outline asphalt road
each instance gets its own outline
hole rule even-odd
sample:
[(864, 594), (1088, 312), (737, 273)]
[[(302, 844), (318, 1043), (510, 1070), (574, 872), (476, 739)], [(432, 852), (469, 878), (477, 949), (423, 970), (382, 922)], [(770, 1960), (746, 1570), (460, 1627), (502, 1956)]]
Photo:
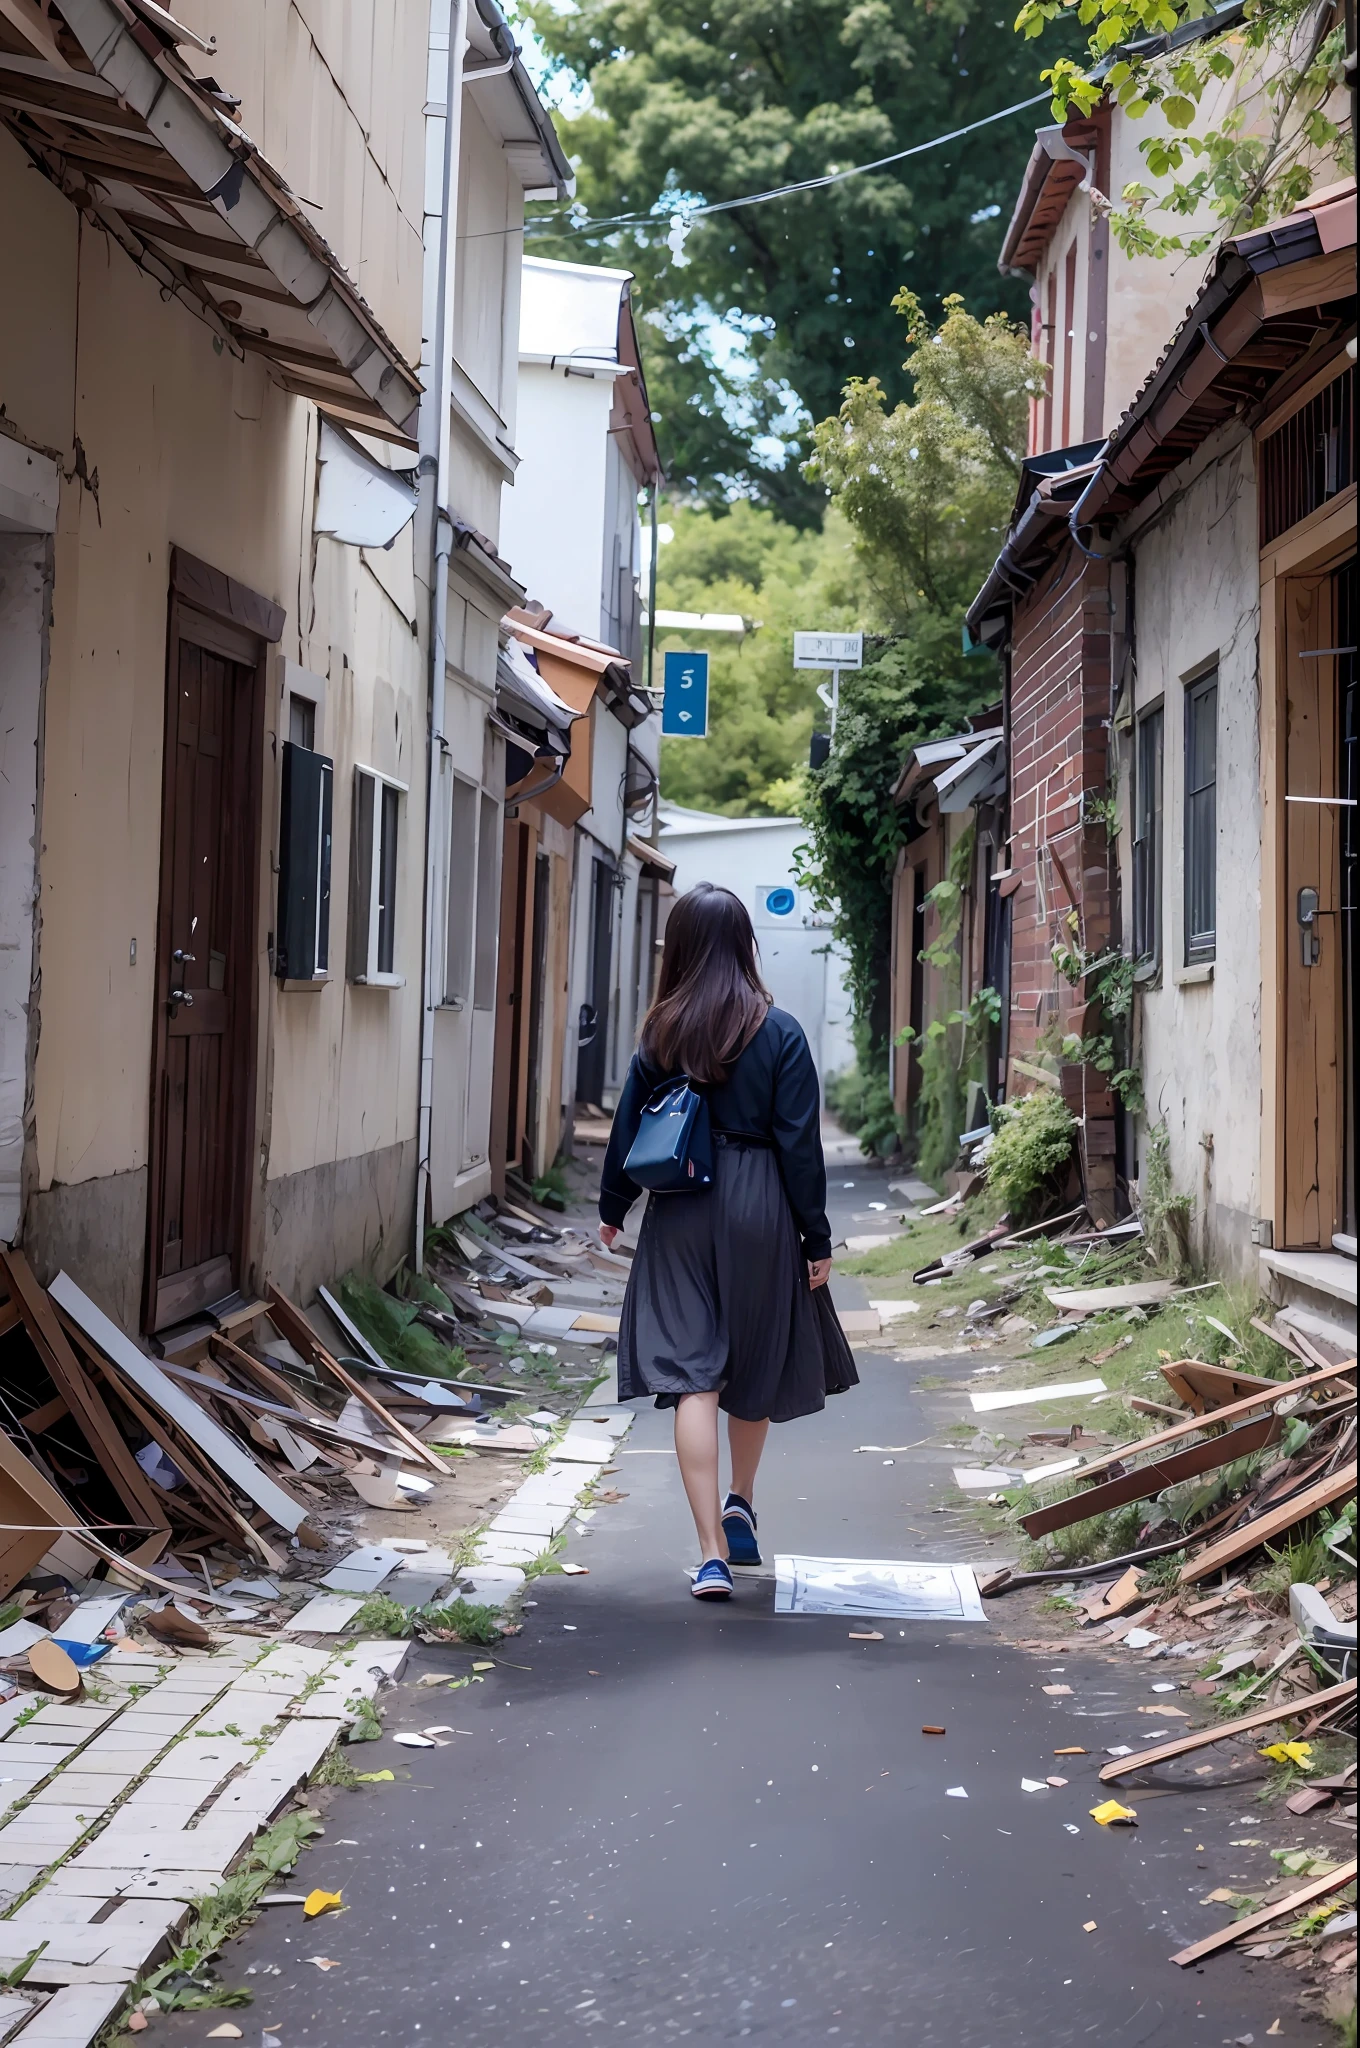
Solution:
[[(537, 2048), (604, 2026), (611, 2039), (799, 2044), (838, 2037), (846, 2048), (1052, 2048), (1080, 2042), (1177, 2048), (1263, 2036), (1282, 2005), (1234, 1954), (1181, 1973), (1169, 1953), (1216, 1922), (1196, 1904), (1206, 1880), (1194, 1843), (1222, 1826), (1241, 1789), (1149, 1800), (1137, 1831), (1109, 1832), (1091, 1823), (1096, 1755), (1054, 1762), (1055, 1746), (1100, 1738), (1102, 1702), (1130, 1683), (1097, 1659), (1073, 1676), (1073, 1698), (1045, 1697), (1046, 1662), (1006, 1646), (990, 1625), (881, 1624), (883, 1642), (850, 1642), (856, 1620), (774, 1616), (772, 1577), (744, 1579), (729, 1607), (696, 1604), (686, 1586), (694, 1546), (663, 1415), (640, 1414), (611, 1483), (626, 1493), (568, 1547), (590, 1577), (546, 1577), (496, 1672), (452, 1694), (413, 1684), (427, 1671), (469, 1672), (468, 1654), (420, 1650), (387, 1706), (388, 1737), (350, 1753), (360, 1769), (392, 1768), (397, 1783), (334, 1795), (325, 1833), (287, 1885), (343, 1889), (346, 1912), (305, 1926), (296, 1908), (271, 1908), (223, 1957), (222, 1976), (254, 1988), (250, 2010), (172, 2015), (153, 2021), (150, 2044), (190, 2044), (232, 2018), (253, 2048), (267, 2027), (281, 2045)], [(922, 1368), (861, 1353), (862, 1385), (815, 1418), (774, 1431), (759, 1494), (765, 1551), (909, 1558), (903, 1528), (922, 1528), (922, 1504), (905, 1498), (924, 1467), (854, 1452), (858, 1443), (907, 1444), (931, 1431), (930, 1405), (911, 1389)], [(400, 1749), (389, 1732), (446, 1723), (460, 1731), (441, 1749)], [(1068, 1789), (1027, 1795), (1019, 1780), (1067, 1773)], [(1323, 2038), (1287, 2013), (1283, 2034), (1298, 2045)]]

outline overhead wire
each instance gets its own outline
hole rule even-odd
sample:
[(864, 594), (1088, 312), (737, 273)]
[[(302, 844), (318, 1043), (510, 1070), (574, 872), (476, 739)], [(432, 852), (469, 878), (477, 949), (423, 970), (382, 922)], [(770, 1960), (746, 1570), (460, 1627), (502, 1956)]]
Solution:
[(588, 239), (593, 232), (612, 232), (621, 228), (661, 223), (676, 217), (687, 225), (699, 219), (804, 193), (825, 189), (857, 176), (876, 171), (961, 139), (1010, 116), (1049, 100), (1051, 96), (1046, 90), (938, 136), (868, 162), (734, 198), (686, 206), (677, 201), (669, 212), (660, 210), (660, 202), (651, 210), (598, 219), (570, 217), (560, 226), (552, 215), (539, 215), (525, 225), (526, 238), (539, 225), (546, 232), (565, 233), (574, 239)]

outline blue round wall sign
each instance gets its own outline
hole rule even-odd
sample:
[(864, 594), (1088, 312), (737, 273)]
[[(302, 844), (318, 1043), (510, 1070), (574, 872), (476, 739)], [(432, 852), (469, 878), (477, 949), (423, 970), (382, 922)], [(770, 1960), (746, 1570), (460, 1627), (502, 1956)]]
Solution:
[(796, 906), (796, 892), (790, 887), (778, 887), (767, 890), (765, 902), (767, 913), (774, 916), (785, 917), (791, 914)]

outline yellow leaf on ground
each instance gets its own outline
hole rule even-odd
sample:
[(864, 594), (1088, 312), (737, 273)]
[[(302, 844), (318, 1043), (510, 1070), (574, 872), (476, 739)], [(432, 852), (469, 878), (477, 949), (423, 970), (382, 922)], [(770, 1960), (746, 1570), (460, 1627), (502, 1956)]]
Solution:
[(1118, 1800), (1110, 1799), (1090, 1811), (1091, 1817), (1102, 1825), (1136, 1821), (1136, 1810), (1125, 1807)]
[(306, 1897), (303, 1908), (305, 1917), (312, 1918), (342, 1905), (342, 1893), (327, 1891), (323, 1889), (314, 1889)]
[(378, 1783), (383, 1782), (394, 1782), (394, 1773), (387, 1768), (372, 1772), (355, 1774), (358, 1782)]
[(1270, 1760), (1280, 1763), (1292, 1763), (1301, 1769), (1311, 1768), (1312, 1744), (1305, 1742), (1288, 1741), (1274, 1743), (1261, 1750), (1260, 1754)]

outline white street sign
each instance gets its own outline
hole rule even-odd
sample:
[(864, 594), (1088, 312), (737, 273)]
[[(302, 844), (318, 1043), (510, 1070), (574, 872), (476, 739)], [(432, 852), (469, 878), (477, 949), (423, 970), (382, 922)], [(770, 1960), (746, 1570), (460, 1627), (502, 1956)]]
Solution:
[(843, 633), (794, 632), (794, 669), (817, 669), (824, 670), (859, 669), (862, 664), (863, 632)]

